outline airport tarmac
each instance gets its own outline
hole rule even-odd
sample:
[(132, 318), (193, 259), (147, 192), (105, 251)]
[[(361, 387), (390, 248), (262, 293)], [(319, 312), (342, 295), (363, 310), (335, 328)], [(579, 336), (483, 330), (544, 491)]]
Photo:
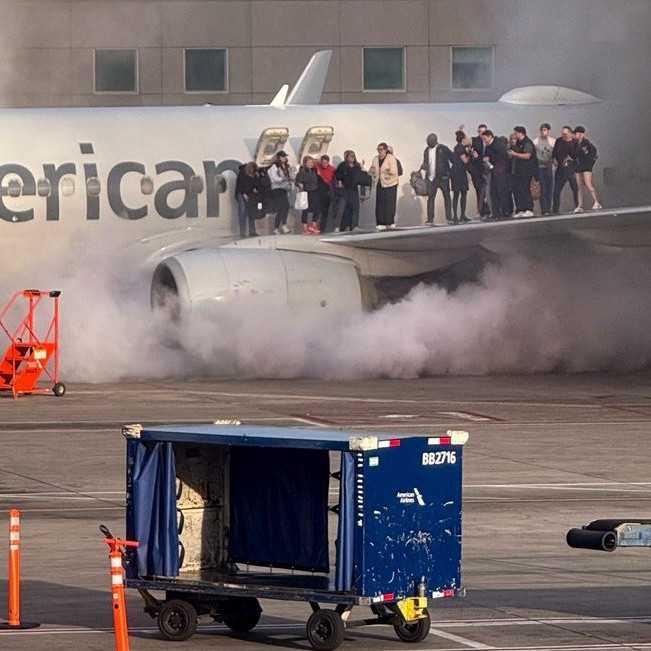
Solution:
[[(262, 424), (426, 432), (465, 429), (471, 433), (465, 452), (464, 505), (464, 583), (468, 593), (464, 600), (443, 600), (432, 609), (433, 633), (415, 648), (434, 651), (464, 649), (589, 651), (651, 648), (651, 550), (623, 550), (612, 554), (572, 550), (564, 544), (567, 529), (601, 517), (651, 517), (651, 374), (458, 378), (355, 382), (182, 380), (104, 385), (72, 385), (64, 398), (41, 396), (0, 399), (0, 513), (14, 507), (23, 510), (23, 619), (42, 623), (38, 630), (0, 633), (0, 650), (113, 650), (107, 551), (97, 528), (100, 522), (123, 535), (124, 442), (119, 427), (125, 423), (204, 422), (227, 418)], [(231, 637), (221, 625), (206, 625), (189, 641), (177, 644), (160, 640), (154, 620), (143, 614), (138, 594), (128, 594), (132, 650), (221, 648), (231, 651), (253, 651), (267, 646), (309, 650), (303, 628), (310, 609), (300, 604), (265, 602), (261, 626), (245, 640)], [(372, 627), (348, 631), (342, 651), (397, 651), (404, 647), (389, 628)], [(6, 614), (6, 547), (2, 540), (6, 528), (0, 517), (0, 620)]]

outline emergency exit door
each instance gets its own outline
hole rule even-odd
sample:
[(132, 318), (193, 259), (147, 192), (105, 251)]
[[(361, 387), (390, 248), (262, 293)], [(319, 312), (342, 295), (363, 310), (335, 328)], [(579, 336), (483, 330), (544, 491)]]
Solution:
[(277, 152), (283, 149), (289, 137), (289, 129), (282, 127), (275, 127), (263, 130), (258, 140), (256, 148), (255, 160), (258, 166), (263, 167), (267, 167), (271, 165)]
[(298, 162), (302, 162), (304, 156), (310, 156), (314, 158), (319, 158), (328, 152), (329, 145), (333, 138), (334, 134), (334, 128), (329, 126), (316, 126), (308, 129), (303, 139), (299, 153)]

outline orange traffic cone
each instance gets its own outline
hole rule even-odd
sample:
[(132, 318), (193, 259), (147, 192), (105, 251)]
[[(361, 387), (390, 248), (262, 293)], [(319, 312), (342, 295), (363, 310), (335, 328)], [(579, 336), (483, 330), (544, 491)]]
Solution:
[(21, 600), (20, 593), (20, 511), (13, 509), (10, 512), (9, 543), (8, 582), (8, 621), (5, 623), (0, 623), (0, 630), (15, 629), (27, 629), (39, 627), (41, 625), (37, 623), (31, 623), (21, 622), (20, 613)]

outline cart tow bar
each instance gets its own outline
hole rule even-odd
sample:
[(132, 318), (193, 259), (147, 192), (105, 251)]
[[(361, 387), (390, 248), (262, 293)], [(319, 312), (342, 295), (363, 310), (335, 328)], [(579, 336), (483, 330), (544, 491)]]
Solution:
[(104, 537), (104, 541), (109, 547), (112, 601), (113, 616), (115, 637), (115, 651), (129, 651), (129, 643), (124, 582), (123, 557), (124, 548), (129, 547), (135, 548), (139, 547), (139, 542), (116, 539), (105, 525), (100, 525), (99, 529)]

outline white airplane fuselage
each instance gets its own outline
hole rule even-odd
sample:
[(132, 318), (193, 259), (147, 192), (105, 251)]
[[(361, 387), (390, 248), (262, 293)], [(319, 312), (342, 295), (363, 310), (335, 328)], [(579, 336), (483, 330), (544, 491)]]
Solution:
[[(369, 166), (378, 142), (385, 141), (392, 145), (404, 168), (398, 203), (398, 222), (421, 223), (425, 213), (425, 200), (414, 196), (408, 184), (410, 171), (419, 169), (427, 133), (436, 132), (441, 142), (453, 145), (454, 133), (461, 125), (471, 136), (482, 121), (499, 134), (509, 134), (516, 124), (525, 125), (534, 137), (540, 122), (551, 122), (556, 134), (564, 124), (585, 124), (600, 150), (599, 167), (626, 171), (629, 153), (613, 132), (619, 109), (616, 103), (605, 102), (576, 106), (518, 106), (496, 103), (218, 107), (67, 109), (21, 109), (0, 111), (3, 135), (0, 158), (0, 244), (5, 272), (29, 272), (30, 265), (42, 265), (44, 260), (79, 254), (99, 261), (119, 255), (149, 269), (166, 256), (189, 247), (220, 245), (234, 238), (238, 229), (234, 192), (235, 172), (240, 163), (254, 159), (259, 134), (268, 127), (286, 127), (290, 135), (285, 147), (294, 166), (306, 130), (316, 126), (330, 126), (335, 132), (327, 151), (336, 163), (346, 149), (353, 149)], [(362, 206), (362, 223), (372, 223), (373, 200)], [(36, 247), (38, 255), (20, 255)], [(225, 179), (227, 191), (218, 192)]]

